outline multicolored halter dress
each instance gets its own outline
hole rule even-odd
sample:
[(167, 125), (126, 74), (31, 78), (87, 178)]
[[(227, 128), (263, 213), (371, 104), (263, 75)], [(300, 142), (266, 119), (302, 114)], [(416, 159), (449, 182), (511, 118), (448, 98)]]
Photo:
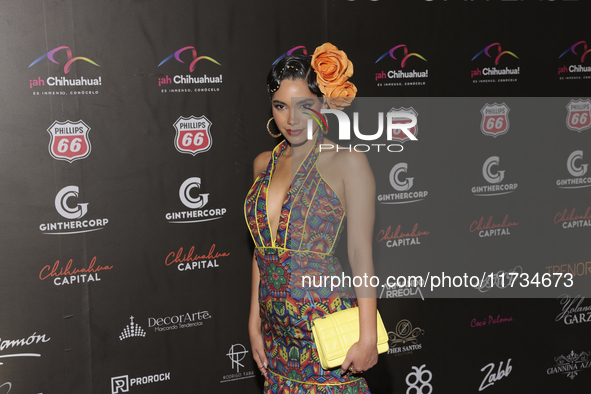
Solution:
[[(269, 377), (265, 380), (264, 393), (298, 394), (311, 393), (351, 394), (356, 393), (370, 393), (365, 380), (356, 375), (347, 374), (341, 376), (340, 369), (322, 370), (312, 335), (311, 326), (314, 319), (335, 311), (356, 306), (355, 294), (351, 288), (341, 287), (330, 290), (330, 280), (324, 287), (319, 284), (320, 278), (336, 275), (341, 277), (342, 268), (334, 253), (345, 222), (345, 211), (337, 195), (319, 173), (317, 163), (323, 138), (322, 132), (318, 132), (314, 145), (297, 171), (282, 206), (276, 238), (272, 239), (266, 208), (267, 191), (278, 159), (288, 146), (285, 140), (275, 148), (266, 171), (259, 175), (248, 193), (245, 203), (245, 216), (256, 247), (255, 255), (260, 275), (259, 298), (263, 337), (266, 354), (269, 361)], [(310, 278), (315, 277), (317, 281), (307, 280), (306, 276)]]

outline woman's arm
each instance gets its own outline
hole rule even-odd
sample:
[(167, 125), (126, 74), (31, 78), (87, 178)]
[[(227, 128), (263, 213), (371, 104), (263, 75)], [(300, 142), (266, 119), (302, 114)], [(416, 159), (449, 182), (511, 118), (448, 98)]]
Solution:
[(378, 356), (377, 349), (377, 322), (376, 291), (370, 284), (370, 279), (374, 274), (372, 250), (372, 243), (375, 215), (375, 182), (372, 171), (364, 154), (344, 152), (341, 168), (343, 169), (344, 196), (347, 209), (347, 233), (348, 255), (353, 275), (364, 279), (363, 285), (355, 288), (358, 301), (360, 320), (360, 339), (349, 351), (346, 358), (341, 367), (343, 374), (351, 367), (354, 371), (362, 372), (367, 370), (377, 363)]

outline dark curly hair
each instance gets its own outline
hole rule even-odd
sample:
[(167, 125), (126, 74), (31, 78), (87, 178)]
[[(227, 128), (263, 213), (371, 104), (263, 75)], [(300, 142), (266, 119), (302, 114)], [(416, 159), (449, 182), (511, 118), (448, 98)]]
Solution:
[(301, 79), (306, 81), (310, 92), (319, 97), (323, 97), (324, 96), (318, 85), (316, 72), (311, 68), (311, 57), (303, 54), (293, 54), (295, 55), (286, 56), (275, 63), (272, 67), (267, 77), (267, 88), (270, 99), (278, 88), (279, 89), (281, 82), (286, 79), (293, 80), (297, 80)]

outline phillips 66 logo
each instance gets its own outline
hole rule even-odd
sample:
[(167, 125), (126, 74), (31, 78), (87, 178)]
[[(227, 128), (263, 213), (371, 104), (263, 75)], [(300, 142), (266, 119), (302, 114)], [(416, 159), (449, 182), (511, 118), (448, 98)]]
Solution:
[(186, 153), (194, 156), (198, 153), (205, 152), (211, 148), (212, 140), (210, 131), (211, 123), (205, 116), (195, 117), (196, 116), (184, 117), (181, 116), (174, 124), (176, 132), (175, 141), (174, 139), (175, 148), (181, 153)]
[(91, 151), (91, 145), (88, 136), (90, 129), (82, 120), (75, 122), (68, 121), (64, 122), (55, 121), (47, 130), (50, 135), (49, 152), (52, 157), (58, 160), (65, 160), (71, 163), (76, 160), (88, 157)]
[[(392, 124), (408, 124), (412, 123), (412, 119), (414, 116), (415, 120), (418, 116), (418, 112), (412, 107), (408, 108), (401, 107), (403, 108), (392, 108), (388, 113), (402, 114), (406, 113), (412, 115), (411, 117), (398, 115), (392, 117)], [(392, 140), (398, 141), (401, 143), (411, 139), (407, 134), (403, 133), (402, 129), (392, 129)], [(418, 134), (418, 127), (415, 121), (415, 125), (407, 129), (415, 138)]]
[(505, 103), (499, 104), (495, 103), (491, 105), (487, 103), (480, 111), (482, 115), (481, 130), (484, 135), (495, 137), (505, 134), (509, 129), (509, 123), (508, 114), (510, 109)]
[(569, 129), (577, 132), (591, 128), (591, 100), (588, 99), (584, 100), (571, 100), (566, 107), (568, 111), (567, 115), (566, 124)]

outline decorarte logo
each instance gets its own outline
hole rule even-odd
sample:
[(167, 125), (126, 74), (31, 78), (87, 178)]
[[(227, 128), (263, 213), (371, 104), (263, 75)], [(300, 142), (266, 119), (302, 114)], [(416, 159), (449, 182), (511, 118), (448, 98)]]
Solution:
[(471, 60), (473, 62), (477, 59), (486, 59), (489, 64), (491, 59), (494, 65), (494, 66), (483, 67), (482, 70), (478, 67), (471, 70), (471, 77), (474, 83), (499, 82), (516, 82), (517, 78), (506, 78), (500, 79), (495, 77), (516, 76), (520, 74), (520, 67), (512, 68), (507, 67), (503, 68), (497, 68), (501, 61), (501, 58), (514, 58), (519, 60), (519, 57), (514, 53), (510, 51), (503, 51), (500, 43), (496, 42), (487, 46), (476, 54)]
[(566, 123), (567, 128), (574, 131), (580, 132), (591, 128), (591, 99), (580, 99), (578, 100), (572, 100), (566, 105), (567, 110), (567, 114)]
[[(38, 78), (29, 80), (30, 89), (43, 87), (46, 85), (52, 87), (96, 87), (102, 85), (102, 80), (100, 76), (91, 78), (80, 77), (78, 78), (67, 78), (64, 76), (59, 77), (55, 76), (44, 79), (39, 76)], [(65, 75), (69, 74), (74, 63), (80, 61), (92, 64), (93, 66), (100, 67), (96, 62), (86, 57), (74, 57), (71, 49), (67, 46), (59, 46), (42, 55), (31, 63), (27, 68), (31, 68), (46, 58), (52, 63), (61, 65), (55, 58), (57, 53), (63, 51), (66, 56), (66, 61), (64, 65), (63, 71)], [(33, 95), (65, 95), (66, 91), (46, 91), (40, 92), (35, 89)], [(99, 94), (96, 90), (91, 91), (85, 90), (73, 90), (68, 93), (72, 95), (85, 94)]]
[[(189, 74), (185, 75), (173, 75), (172, 79), (169, 75), (158, 78), (158, 86), (160, 87), (175, 84), (179, 88), (171, 88), (161, 89), (161, 93), (173, 93), (178, 92), (182, 93), (193, 92), (212, 92), (221, 90), (217, 85), (222, 84), (223, 79), (223, 75), (209, 76), (206, 73), (201, 76), (193, 76)], [(196, 47), (190, 46), (186, 46), (174, 52), (159, 63), (157, 67), (161, 66), (174, 58), (179, 63), (186, 64), (181, 56), (184, 52), (188, 52), (192, 54), (189, 64), (189, 72), (191, 73), (195, 71), (198, 62), (202, 60), (206, 60), (219, 66), (222, 65), (216, 60), (209, 56), (198, 56)]]
[(73, 259), (71, 259), (66, 263), (65, 267), (60, 266), (60, 261), (58, 260), (52, 265), (45, 265), (41, 270), (39, 274), (39, 279), (42, 281), (53, 277), (53, 283), (57, 286), (70, 284), (96, 282), (100, 281), (99, 272), (113, 269), (113, 266), (102, 266), (96, 262), (98, 257), (94, 256), (88, 265), (88, 267), (78, 268), (72, 268), (73, 263)]
[(480, 127), (483, 134), (489, 136), (496, 137), (507, 133), (509, 129), (509, 120), (508, 116), (510, 109), (505, 103), (499, 104), (495, 103), (491, 104), (486, 103), (480, 111), (482, 115), (482, 118)]
[(81, 120), (74, 122), (68, 120), (64, 122), (55, 121), (47, 130), (50, 136), (49, 152), (52, 157), (57, 160), (64, 160), (71, 163), (76, 160), (83, 159), (89, 156), (91, 151), (91, 144), (88, 136), (90, 129), (86, 123)]
[(245, 365), (241, 363), (246, 357), (248, 352), (243, 344), (238, 343), (232, 345), (226, 355), (231, 361), (232, 369), (236, 369), (236, 373), (224, 375), (220, 383), (224, 383), (234, 381), (255, 377), (254, 371), (246, 371), (240, 372), (240, 367), (245, 368)]
[(164, 216), (168, 222), (177, 224), (182, 223), (196, 223), (221, 219), (226, 212), (226, 208), (217, 208), (205, 209), (205, 207), (209, 201), (209, 193), (205, 193), (194, 196), (193, 190), (201, 188), (201, 178), (197, 177), (192, 177), (185, 180), (179, 189), (179, 197), (181, 201), (187, 208), (191, 209), (191, 211), (185, 211), (168, 213)]
[[(410, 52), (406, 44), (399, 44), (391, 48), (378, 58), (374, 63), (377, 64), (384, 59), (388, 57), (396, 61), (400, 61), (400, 70), (382, 70), (375, 73), (375, 82), (381, 81), (377, 86), (399, 86), (426, 85), (426, 80), (428, 77), (429, 69), (411, 70), (404, 70), (408, 63), (409, 59), (416, 58), (424, 62), (428, 62), (426, 58), (418, 53), (414, 52)], [(420, 67), (420, 62), (411, 62), (416, 68)]]
[(199, 153), (208, 151), (212, 145), (212, 139), (210, 131), (211, 125), (212, 123), (204, 116), (197, 117), (193, 116), (187, 117), (180, 117), (173, 125), (176, 131), (174, 143), (176, 150), (182, 153), (190, 154), (194, 156)]
[(122, 341), (129, 338), (136, 337), (145, 337), (146, 333), (143, 328), (136, 323), (134, 323), (134, 317), (130, 315), (130, 323), (124, 328), (118, 338)]
[[(591, 56), (588, 56), (591, 51), (588, 47), (586, 41), (578, 41), (562, 52), (558, 58), (566, 62), (571, 59), (570, 64), (563, 64), (558, 67), (559, 80), (569, 80), (591, 79), (591, 66), (585, 66), (584, 64)], [(576, 64), (577, 60), (579, 64)]]
[(567, 356), (561, 355), (554, 358), (556, 365), (547, 369), (547, 375), (550, 375), (560, 373), (565, 375), (572, 380), (581, 372), (585, 369), (591, 368), (591, 361), (589, 360), (590, 352), (586, 352), (584, 351), (578, 354), (571, 350), (571, 351)]
[(107, 218), (97, 219), (73, 220), (76, 219), (81, 219), (88, 213), (88, 203), (79, 203), (74, 206), (71, 200), (77, 200), (80, 195), (79, 187), (75, 185), (71, 185), (63, 188), (58, 192), (55, 198), (55, 207), (58, 213), (63, 217), (71, 220), (66, 222), (44, 223), (38, 226), (42, 233), (48, 235), (66, 235), (83, 233), (101, 230), (106, 226), (109, 220)]

